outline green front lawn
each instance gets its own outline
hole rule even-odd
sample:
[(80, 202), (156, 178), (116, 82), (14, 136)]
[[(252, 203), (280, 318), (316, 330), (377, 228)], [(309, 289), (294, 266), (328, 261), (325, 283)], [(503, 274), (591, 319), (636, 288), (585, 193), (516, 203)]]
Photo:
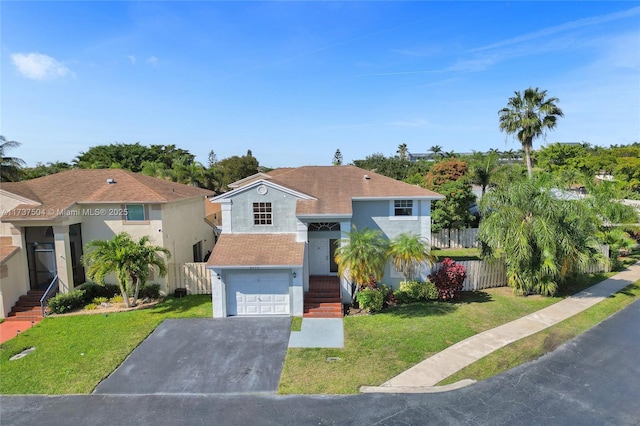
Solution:
[[(516, 319), (557, 302), (569, 295), (602, 281), (615, 273), (588, 275), (571, 285), (570, 290), (552, 298), (537, 296), (522, 297), (514, 296), (511, 288), (504, 287), (464, 293), (463, 300), (455, 303), (431, 302), (401, 305), (374, 315), (344, 317), (345, 349), (326, 349), (292, 348), (288, 350), (279, 388), (281, 394), (314, 394), (323, 393), (334, 394), (357, 393), (361, 385), (379, 385), (421, 361), (451, 345), (478, 333)], [(328, 357), (340, 359), (328, 361)]]
[[(130, 352), (142, 342), (165, 318), (179, 318), (211, 317), (212, 307), (211, 296), (191, 296), (179, 299), (169, 298), (153, 308), (149, 309), (106, 315), (65, 316), (46, 318), (36, 326), (23, 332), (18, 336), (0, 345), (0, 394), (50, 394), (89, 393), (104, 378), (120, 365)], [(36, 347), (35, 351), (23, 358), (15, 361), (9, 361), (10, 357), (30, 347)]]
[(481, 250), (478, 248), (462, 248), (460, 249), (433, 249), (432, 253), (436, 255), (440, 261), (447, 257), (457, 261), (481, 260), (480, 257)]

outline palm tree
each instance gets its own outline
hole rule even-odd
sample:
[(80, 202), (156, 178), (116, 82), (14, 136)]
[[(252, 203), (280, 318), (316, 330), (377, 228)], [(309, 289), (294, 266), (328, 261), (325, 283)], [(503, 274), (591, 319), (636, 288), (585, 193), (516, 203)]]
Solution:
[(396, 269), (402, 273), (405, 281), (409, 281), (413, 279), (418, 275), (421, 265), (426, 263), (431, 267), (436, 264), (437, 258), (432, 252), (428, 241), (421, 236), (410, 233), (402, 233), (390, 241), (389, 254)]
[(497, 167), (498, 163), (498, 153), (490, 150), (488, 154), (478, 153), (474, 153), (470, 168), (470, 175), (472, 183), (481, 186), (482, 190), (482, 196), (484, 196), (486, 189), (492, 181), (493, 174)]
[(397, 153), (401, 160), (409, 160), (409, 156), (407, 144), (405, 143), (401, 144), (398, 147)]
[(126, 307), (132, 306), (129, 299), (129, 293), (133, 290), (134, 295), (133, 306), (136, 305), (140, 283), (144, 284), (150, 273), (149, 267), (157, 267), (160, 276), (164, 276), (166, 272), (166, 266), (163, 259), (159, 256), (159, 252), (165, 254), (169, 259), (170, 251), (162, 247), (146, 245), (150, 239), (146, 236), (135, 242), (128, 233), (124, 232), (116, 235), (112, 240), (92, 240), (87, 245), (85, 254), (82, 259), (84, 264), (87, 268), (87, 277), (103, 285), (105, 279), (110, 273), (115, 273)]
[(352, 303), (355, 303), (357, 290), (369, 283), (372, 278), (377, 281), (383, 277), (387, 258), (388, 245), (388, 241), (379, 230), (373, 230), (366, 227), (359, 231), (354, 225), (351, 232), (346, 233), (346, 236), (340, 240), (335, 252), (335, 260), (338, 266), (338, 273), (350, 281), (352, 293)]
[(172, 180), (172, 176), (173, 170), (167, 168), (164, 162), (156, 161), (155, 162), (149, 161), (144, 161), (141, 165), (141, 173), (145, 175), (154, 177), (166, 180)]
[(538, 179), (527, 179), (522, 181), (512, 182), (489, 193), (484, 197), (481, 203), (484, 219), (480, 224), (479, 237), (483, 244), (483, 254), (488, 257), (503, 258), (507, 269), (507, 282), (514, 290), (515, 294), (526, 295), (533, 291), (545, 295), (553, 295), (570, 274), (596, 260), (606, 262), (595, 237), (599, 221), (591, 208), (581, 201), (567, 201), (556, 198), (546, 186)]
[(529, 177), (531, 178), (532, 174), (532, 166), (530, 153), (534, 139), (545, 135), (547, 130), (551, 130), (556, 126), (557, 118), (563, 116), (563, 112), (556, 104), (558, 98), (552, 97), (547, 99), (547, 90), (540, 91), (538, 88), (530, 88), (524, 90), (524, 94), (518, 91), (515, 92), (515, 96), (509, 98), (508, 105), (499, 111), (500, 130), (504, 131), (508, 134), (516, 134), (517, 138), (521, 143), (525, 153), (526, 163)]
[(432, 154), (431, 158), (432, 157), (434, 159), (437, 157), (441, 157), (443, 152), (442, 149), (443, 148), (439, 145), (433, 145), (429, 150)]
[(132, 280), (135, 286), (133, 300), (133, 307), (137, 304), (139, 289), (144, 286), (150, 274), (152, 268), (157, 269), (158, 275), (162, 277), (166, 276), (167, 272), (167, 268), (163, 258), (158, 254), (161, 253), (165, 254), (167, 258), (170, 258), (170, 251), (164, 247), (148, 245), (149, 240), (149, 236), (143, 236), (137, 243), (135, 247), (136, 259), (134, 271), (131, 275)]
[(10, 149), (19, 147), (21, 144), (16, 141), (7, 141), (4, 136), (0, 135), (0, 154), (1, 158), (0, 171), (0, 181), (5, 182), (11, 182), (19, 180), (22, 171), (21, 170), (26, 164), (22, 159), (14, 157), (5, 156), (5, 152)]

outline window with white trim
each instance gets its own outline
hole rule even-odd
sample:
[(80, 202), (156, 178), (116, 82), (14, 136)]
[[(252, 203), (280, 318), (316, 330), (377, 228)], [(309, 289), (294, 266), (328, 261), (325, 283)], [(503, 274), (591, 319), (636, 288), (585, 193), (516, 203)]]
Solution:
[(253, 204), (254, 225), (272, 225), (272, 204), (269, 202), (258, 202)]
[(413, 200), (394, 200), (394, 216), (413, 216)]

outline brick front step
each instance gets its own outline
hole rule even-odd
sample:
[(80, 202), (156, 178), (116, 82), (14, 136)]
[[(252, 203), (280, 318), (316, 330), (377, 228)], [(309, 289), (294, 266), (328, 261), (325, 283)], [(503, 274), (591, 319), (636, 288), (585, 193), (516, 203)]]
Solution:
[(17, 312), (13, 311), (9, 313), (8, 318), (15, 317), (23, 318), (27, 317), (31, 318), (32, 317), (42, 318), (41, 311), (39, 308), (36, 312), (36, 310), (24, 311), (19, 311)]
[(315, 312), (311, 312), (309, 313), (304, 313), (303, 316), (305, 318), (341, 318), (343, 317), (342, 313), (335, 313)]
[(304, 300), (305, 303), (341, 303), (341, 301), (339, 297), (328, 297), (313, 295), (305, 295)]
[(37, 312), (41, 312), (41, 307), (39, 304), (36, 306), (24, 306), (16, 305), (13, 307), (11, 312), (16, 312), (14, 313), (23, 312), (32, 312), (30, 311)]
[(33, 316), (33, 317), (12, 316), (11, 316), (9, 316), (5, 318), (5, 322), (16, 322), (33, 321), (34, 323), (35, 324), (41, 321), (43, 317), (37, 317)]

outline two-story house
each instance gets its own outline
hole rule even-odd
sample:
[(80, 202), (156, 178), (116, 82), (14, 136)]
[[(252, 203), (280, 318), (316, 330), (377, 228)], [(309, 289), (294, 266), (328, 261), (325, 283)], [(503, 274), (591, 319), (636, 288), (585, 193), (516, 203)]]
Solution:
[[(56, 278), (55, 286), (63, 293), (85, 282), (86, 278), (82, 262), (83, 249), (88, 241), (109, 239), (121, 232), (126, 232), (136, 239), (148, 235), (151, 243), (169, 249), (173, 263), (201, 262), (214, 243), (214, 226), (205, 220), (206, 197), (215, 194), (210, 191), (118, 169), (71, 170), (26, 181), (0, 184), (0, 234), (2, 246), (0, 260), (0, 317), (6, 317), (16, 301), (25, 294), (38, 295)], [(166, 290), (166, 277), (152, 276), (151, 281)], [(115, 278), (110, 276), (109, 281), (115, 282)]]
[[(444, 198), (437, 193), (352, 166), (311, 166), (307, 167), (277, 169), (267, 173), (260, 173), (235, 183), (235, 189), (212, 199), (212, 203), (220, 203), (222, 218), (222, 233), (207, 264), (212, 273), (213, 312), (215, 317), (278, 314), (301, 316), (305, 310), (305, 300), (310, 298), (310, 289), (317, 278), (334, 277), (333, 280), (320, 280), (325, 283), (335, 282), (336, 293), (345, 304), (350, 301), (350, 284), (342, 277), (338, 277), (334, 253), (339, 241), (352, 227), (377, 229), (390, 239), (404, 232), (412, 232), (429, 239), (431, 224), (431, 201)], [(388, 264), (383, 282), (395, 287), (402, 277)]]

